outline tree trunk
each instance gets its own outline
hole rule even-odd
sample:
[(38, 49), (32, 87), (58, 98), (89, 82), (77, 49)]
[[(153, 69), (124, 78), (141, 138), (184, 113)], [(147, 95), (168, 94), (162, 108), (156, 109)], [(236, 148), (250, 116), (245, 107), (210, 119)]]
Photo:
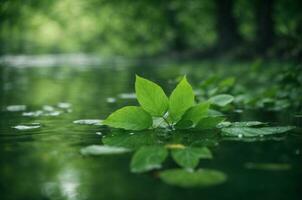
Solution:
[(274, 27), (273, 14), (273, 9), (275, 0), (257, 0), (256, 3), (256, 22), (257, 26), (256, 33), (256, 40), (257, 50), (261, 53), (262, 53), (266, 52), (268, 48), (269, 48), (273, 45), (275, 37)]
[(233, 0), (215, 0), (216, 10), (216, 27), (218, 39), (217, 41), (219, 50), (226, 50), (230, 49), (238, 44), (241, 40), (240, 33), (239, 35), (238, 29), (238, 25), (233, 13), (233, 8), (234, 4)]

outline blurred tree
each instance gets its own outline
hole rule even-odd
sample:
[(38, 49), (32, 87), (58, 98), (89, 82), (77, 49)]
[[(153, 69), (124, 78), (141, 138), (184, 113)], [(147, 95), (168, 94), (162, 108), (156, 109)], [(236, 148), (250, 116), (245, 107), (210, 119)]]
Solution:
[(257, 50), (261, 53), (265, 52), (267, 49), (273, 45), (275, 38), (275, 23), (273, 19), (273, 15), (275, 0), (257, 0), (255, 1), (256, 11), (256, 18), (257, 22), (256, 37)]
[(216, 10), (216, 20), (217, 18), (216, 26), (218, 38), (217, 41), (217, 45), (220, 50), (226, 50), (232, 48), (238, 44), (241, 40), (242, 39), (238, 31), (238, 25), (233, 13), (234, 1), (232, 0), (215, 0)]

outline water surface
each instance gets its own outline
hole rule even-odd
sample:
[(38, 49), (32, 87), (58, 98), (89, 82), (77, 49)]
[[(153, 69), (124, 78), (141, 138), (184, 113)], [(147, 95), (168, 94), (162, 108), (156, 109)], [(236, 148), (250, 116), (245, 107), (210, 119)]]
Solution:
[[(1, 199), (68, 199), (72, 200), (93, 199), (129, 199), (133, 200), (150, 199), (256, 199), (300, 199), (302, 195), (302, 171), (301, 167), (302, 159), (302, 138), (298, 131), (285, 136), (263, 141), (248, 142), (236, 141), (221, 141), (219, 145), (211, 147), (215, 159), (202, 161), (199, 166), (219, 170), (227, 174), (228, 178), (225, 183), (211, 187), (186, 189), (168, 185), (159, 180), (155, 172), (143, 174), (131, 174), (129, 167), (131, 154), (93, 157), (80, 155), (80, 149), (93, 144), (101, 144), (102, 137), (106, 134), (100, 126), (90, 124), (72, 123), (76, 120), (87, 119), (103, 119), (111, 112), (125, 105), (138, 104), (133, 97), (134, 79), (136, 73), (162, 84), (168, 92), (175, 86), (175, 79), (178, 75), (187, 74), (192, 83), (196, 85), (209, 74), (220, 70), (216, 69), (210, 70), (204, 66), (171, 65), (165, 64), (154, 66), (148, 65), (138, 67), (118, 65), (88, 67), (90, 66), (72, 67), (68, 66), (48, 67), (33, 67), (17, 68), (5, 66), (0, 67), (0, 104), (1, 108), (0, 123), (0, 187)], [(235, 120), (258, 120), (281, 125), (301, 125), (301, 119), (285, 112), (246, 111), (240, 114), (236, 113), (229, 115)], [(242, 73), (235, 70), (227, 72), (241, 79)], [(177, 165), (170, 160), (165, 165), (173, 168)], [(21, 105), (20, 110), (16, 107), (12, 110), (6, 107), (12, 105)], [(13, 128), (20, 125), (35, 128), (23, 129)]]

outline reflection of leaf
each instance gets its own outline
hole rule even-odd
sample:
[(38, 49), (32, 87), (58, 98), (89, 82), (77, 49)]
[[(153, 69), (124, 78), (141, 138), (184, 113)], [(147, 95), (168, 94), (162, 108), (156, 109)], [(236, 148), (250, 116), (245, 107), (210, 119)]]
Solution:
[(216, 185), (225, 182), (227, 178), (226, 175), (222, 172), (216, 170), (204, 169), (200, 169), (194, 172), (187, 171), (183, 169), (173, 169), (171, 170), (166, 170), (160, 173), (160, 178), (166, 183), (172, 185), (183, 187), (203, 187)]
[(284, 133), (295, 128), (296, 127), (288, 126), (286, 127), (262, 127), (258, 128), (244, 127), (238, 127), (222, 128), (222, 134), (223, 136), (236, 137), (255, 137), (269, 135)]
[(225, 119), (225, 118), (221, 116), (216, 116), (218, 117), (210, 117), (202, 118), (198, 123), (196, 126), (197, 129), (207, 129), (214, 128), (221, 122)]
[[(206, 116), (207, 116), (209, 107), (211, 105), (207, 102), (203, 103), (201, 103), (190, 108), (185, 112), (181, 119), (177, 124), (176, 126), (183, 128), (186, 128), (190, 126), (194, 125), (202, 118)], [(184, 123), (188, 121), (192, 123)]]
[(224, 106), (225, 106), (230, 103), (234, 100), (234, 97), (230, 95), (226, 94), (219, 94), (221, 95), (217, 95), (210, 98), (209, 101), (210, 102), (215, 105), (223, 107)]
[(142, 108), (134, 106), (127, 106), (116, 111), (110, 115), (107, 119), (103, 121), (103, 124), (106, 125), (116, 128), (120, 128), (128, 130), (141, 130), (149, 128), (152, 124), (152, 119), (150, 115), (145, 111)]
[(169, 114), (173, 122), (177, 122), (186, 111), (187, 110), (192, 106), (194, 105), (194, 93), (192, 88), (190, 84), (187, 81), (185, 76), (182, 80), (173, 91), (169, 99)]
[(176, 162), (178, 164), (182, 167), (187, 168), (195, 168), (198, 164), (200, 159), (203, 158), (212, 158), (212, 155), (209, 149), (205, 147), (201, 148), (195, 147), (185, 147), (187, 148), (177, 149), (173, 149), (172, 152), (172, 156), (173, 158)]
[(86, 147), (85, 147), (81, 149), (81, 154), (86, 155), (101, 155), (114, 154), (118, 154), (125, 153), (130, 151), (130, 149), (125, 148), (121, 147), (107, 146), (95, 145), (91, 145)]
[(156, 144), (157, 140), (155, 133), (153, 131), (149, 130), (150, 131), (136, 132), (123, 132), (125, 131), (116, 132), (111, 135), (107, 136), (102, 139), (102, 142), (106, 145), (124, 147), (132, 149), (136, 149), (142, 146), (152, 145)]
[(157, 169), (161, 167), (161, 163), (165, 160), (168, 154), (167, 150), (163, 147), (161, 146), (144, 146), (146, 147), (141, 147), (133, 156), (131, 162), (131, 171), (135, 173), (139, 173), (148, 171), (153, 169)]
[(163, 116), (167, 110), (169, 102), (168, 103), (168, 98), (160, 86), (146, 79), (136, 76), (135, 88), (136, 92), (137, 99), (143, 109), (150, 113), (153, 116)]

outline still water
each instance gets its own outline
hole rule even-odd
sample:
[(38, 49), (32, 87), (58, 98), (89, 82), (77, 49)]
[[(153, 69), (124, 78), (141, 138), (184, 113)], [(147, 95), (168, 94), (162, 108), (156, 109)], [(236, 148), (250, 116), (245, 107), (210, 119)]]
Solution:
[[(302, 137), (299, 131), (278, 138), (262, 141), (249, 142), (237, 141), (220, 141), (220, 144), (211, 148), (214, 158), (210, 160), (203, 160), (198, 166), (219, 170), (225, 173), (228, 177), (226, 182), (220, 185), (202, 188), (182, 188), (165, 184), (158, 177), (155, 172), (140, 174), (134, 174), (130, 172), (129, 166), (131, 154), (100, 156), (96, 157), (84, 156), (80, 154), (81, 148), (94, 144), (100, 144), (105, 134), (100, 126), (74, 123), (75, 120), (92, 119), (103, 119), (114, 110), (126, 105), (137, 105), (137, 101), (133, 98), (135, 73), (155, 81), (162, 85), (169, 92), (175, 85), (175, 79), (178, 75), (187, 74), (190, 81), (196, 85), (210, 73), (215, 73), (216, 68), (189, 67), (185, 65), (168, 65), (164, 64), (155, 66), (149, 64), (143, 67), (137, 67), (113, 64), (106, 66), (97, 66), (91, 67), (85, 66), (71, 67), (67, 66), (49, 67), (14, 67), (0, 66), (0, 104), (1, 108), (0, 121), (0, 199), (7, 200), (18, 200), (23, 199), (38, 200), (42, 199), (91, 200), (95, 199), (114, 200), (127, 199), (131, 200), (164, 199), (273, 199), (300, 199), (302, 195)], [(296, 118), (290, 114), (260, 111), (245, 111), (241, 113), (233, 113), (230, 117), (237, 121), (258, 120), (281, 125), (290, 125), (301, 126), (301, 118)], [(233, 75), (240, 78), (242, 72), (227, 70)], [(169, 160), (164, 164), (173, 168), (176, 164)]]

